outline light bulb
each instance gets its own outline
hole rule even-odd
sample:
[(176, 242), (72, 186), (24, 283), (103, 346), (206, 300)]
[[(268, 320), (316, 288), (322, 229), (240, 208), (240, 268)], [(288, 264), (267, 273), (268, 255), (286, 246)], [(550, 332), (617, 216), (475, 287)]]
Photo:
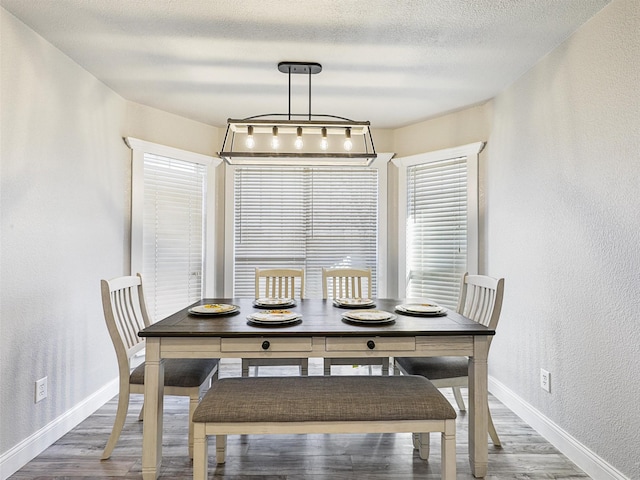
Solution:
[(301, 127), (297, 127), (297, 137), (294, 144), (296, 149), (300, 150), (301, 149), (303, 148), (302, 129)]
[(272, 143), (272, 148), (277, 149), (279, 146), (278, 129), (279, 128), (274, 126), (272, 130), (273, 132)]
[(347, 151), (351, 151), (353, 147), (353, 145), (351, 139), (351, 130), (350, 128), (346, 128), (345, 134), (344, 149)]
[(247, 148), (252, 149), (255, 147), (255, 140), (253, 136), (253, 126), (248, 126), (248, 130), (247, 137), (245, 143)]
[(321, 130), (322, 136), (320, 147), (323, 150), (327, 150), (328, 146), (327, 135), (327, 130), (324, 126)]

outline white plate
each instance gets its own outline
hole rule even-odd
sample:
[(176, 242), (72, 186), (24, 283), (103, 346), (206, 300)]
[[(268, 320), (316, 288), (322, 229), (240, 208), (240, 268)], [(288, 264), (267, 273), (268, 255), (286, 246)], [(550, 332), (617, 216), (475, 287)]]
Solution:
[(374, 303), (373, 299), (360, 298), (336, 298), (333, 302), (339, 306), (366, 306), (373, 305)]
[(235, 305), (227, 304), (206, 304), (193, 307), (187, 311), (190, 313), (202, 315), (220, 315), (232, 313), (238, 311), (239, 307)]
[(290, 306), (295, 305), (295, 300), (290, 298), (259, 298), (254, 301), (254, 305), (258, 306), (267, 307), (286, 307)]
[(267, 310), (263, 312), (257, 312), (252, 314), (247, 317), (248, 320), (257, 322), (266, 323), (277, 322), (290, 321), (294, 321), (300, 319), (301, 315), (297, 313), (286, 310)]
[(262, 326), (278, 326), (294, 324), (298, 323), (302, 321), (302, 317), (298, 316), (292, 319), (287, 320), (275, 321), (263, 321), (252, 319), (250, 316), (246, 318), (249, 325)]
[(432, 317), (439, 317), (448, 315), (446, 308), (442, 308), (437, 311), (426, 311), (420, 312), (404, 308), (403, 305), (398, 305), (395, 307), (395, 311), (404, 315), (427, 318)]
[(350, 324), (354, 324), (374, 326), (390, 324), (395, 323), (397, 316), (393, 315), (389, 318), (384, 319), (380, 320), (365, 320), (350, 318), (343, 315), (342, 317), (342, 321)]
[(446, 309), (436, 304), (422, 303), (424, 304), (403, 304), (396, 306), (397, 309), (402, 310), (409, 312), (416, 313), (429, 313), (433, 314), (437, 313), (441, 313)]
[(360, 311), (353, 311), (344, 313), (342, 316), (350, 320), (354, 320), (362, 322), (383, 322), (391, 320), (397, 317), (393, 314), (387, 312), (379, 310), (362, 310)]

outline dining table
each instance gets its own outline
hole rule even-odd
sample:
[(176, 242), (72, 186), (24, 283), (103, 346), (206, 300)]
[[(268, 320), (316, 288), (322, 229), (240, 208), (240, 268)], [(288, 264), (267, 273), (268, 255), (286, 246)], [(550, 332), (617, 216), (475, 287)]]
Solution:
[[(252, 316), (265, 310), (256, 306), (253, 298), (205, 298), (147, 327), (138, 333), (146, 341), (143, 428), (142, 473), (144, 480), (154, 480), (159, 477), (162, 460), (164, 358), (341, 358), (429, 356), (465, 356), (469, 358), (468, 367), (468, 444), (471, 472), (476, 477), (485, 477), (488, 469), (488, 393), (487, 362), (489, 339), (496, 332), (449, 309), (437, 316), (425, 316), (398, 309), (400, 305), (426, 301), (422, 299), (375, 299), (371, 306), (377, 311), (387, 312), (393, 317), (383, 322), (353, 322), (342, 315), (353, 310), (337, 306), (332, 300), (312, 299), (296, 300), (294, 305), (286, 308), (300, 317), (297, 321), (280, 324), (258, 324), (251, 321)], [(206, 304), (232, 306), (226, 313), (198, 314)]]

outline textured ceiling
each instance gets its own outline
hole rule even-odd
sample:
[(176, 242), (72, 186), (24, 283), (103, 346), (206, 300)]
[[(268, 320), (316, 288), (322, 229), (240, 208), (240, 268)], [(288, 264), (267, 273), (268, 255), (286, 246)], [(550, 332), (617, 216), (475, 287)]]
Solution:
[[(288, 77), (276, 69), (279, 61), (311, 61), (321, 63), (324, 71), (312, 77), (312, 113), (337, 115), (358, 120), (370, 120), (375, 128), (398, 127), (486, 101), (508, 86), (610, 1), (597, 0), (245, 0), (0, 0), (1, 5), (126, 99), (217, 126), (224, 126), (228, 117), (238, 118), (265, 113), (286, 113), (288, 109)], [(308, 77), (292, 75), (292, 113), (308, 113)]]

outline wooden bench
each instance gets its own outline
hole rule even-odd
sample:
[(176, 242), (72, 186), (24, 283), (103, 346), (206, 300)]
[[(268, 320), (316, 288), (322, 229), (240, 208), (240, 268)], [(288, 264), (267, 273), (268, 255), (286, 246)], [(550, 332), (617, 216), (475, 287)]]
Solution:
[(194, 430), (194, 480), (206, 480), (208, 472), (208, 435), (216, 435), (216, 462), (225, 463), (227, 434), (282, 434), (395, 433), (416, 432), (414, 443), (423, 459), (428, 459), (429, 432), (441, 432), (442, 478), (454, 480), (456, 475), (455, 438), (455, 410), (432, 383), (421, 376), (310, 376), (306, 377), (269, 377), (227, 378), (216, 380), (193, 414)]

